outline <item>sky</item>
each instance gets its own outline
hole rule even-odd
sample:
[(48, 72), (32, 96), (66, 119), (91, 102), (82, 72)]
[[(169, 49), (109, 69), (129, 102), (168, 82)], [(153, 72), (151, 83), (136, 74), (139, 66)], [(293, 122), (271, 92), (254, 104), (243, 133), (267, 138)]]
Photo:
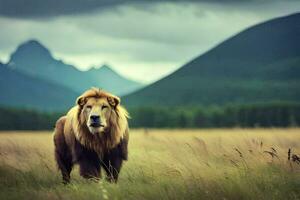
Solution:
[(81, 70), (86, 70), (92, 67), (99, 67), (107, 63), (115, 70), (126, 77), (145, 83), (149, 83), (169, 74), (177, 69), (192, 59), (212, 48), (221, 42), (248, 27), (273, 18), (300, 12), (300, 0), (294, 0), (209, 0), (124, 0), (10, 0), (0, 0), (0, 61), (7, 62), (11, 53), (15, 50), (18, 45), (30, 39), (36, 39), (49, 48), (55, 58), (60, 59), (69, 64), (73, 64)]

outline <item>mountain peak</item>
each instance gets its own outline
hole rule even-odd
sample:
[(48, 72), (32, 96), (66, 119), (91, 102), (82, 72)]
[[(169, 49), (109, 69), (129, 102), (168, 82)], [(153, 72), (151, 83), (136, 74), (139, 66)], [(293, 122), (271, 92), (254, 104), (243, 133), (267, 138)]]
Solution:
[(37, 45), (43, 46), (38, 40), (34, 39), (31, 39), (23, 43), (24, 44)]
[(105, 64), (103, 64), (99, 69), (103, 71), (114, 71), (109, 65)]
[(105, 64), (103, 64), (103, 65), (99, 67), (93, 66), (87, 71), (92, 72), (96, 72), (94, 71), (101, 72), (112, 72), (116, 73), (109, 65)]
[(48, 53), (50, 53), (48, 49), (42, 44), (37, 40), (33, 39), (32, 39), (30, 40), (29, 40), (25, 42), (20, 45), (19, 46), (17, 49), (25, 49), (27, 48), (31, 50), (37, 50), (44, 51)]
[(32, 39), (25, 42), (18, 46), (15, 52), (11, 55), (10, 62), (17, 62), (21, 59), (28, 57), (28, 56), (32, 58), (32, 57), (40, 60), (43, 59), (52, 59), (52, 56), (49, 50), (37, 40)]
[[(170, 75), (138, 91), (123, 98), (123, 103), (128, 106), (147, 106), (164, 105), (168, 106), (207, 105), (244, 104), (249, 104), (262, 102), (289, 101), (299, 101), (300, 97), (299, 93), (300, 89), (300, 72), (299, 68), (300, 56), (300, 36), (299, 32), (300, 18), (299, 13), (287, 16), (273, 19), (252, 26), (229, 38), (210, 50), (192, 60)], [(172, 98), (169, 97), (172, 92)]]

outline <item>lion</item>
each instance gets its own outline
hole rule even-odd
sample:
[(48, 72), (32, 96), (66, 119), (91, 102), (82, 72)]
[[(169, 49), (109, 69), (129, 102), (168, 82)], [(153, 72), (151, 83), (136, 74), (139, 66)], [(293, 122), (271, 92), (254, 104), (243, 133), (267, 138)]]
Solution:
[(120, 98), (109, 93), (101, 89), (95, 88), (86, 91), (75, 100), (77, 105), (70, 109), (68, 113), (60, 118), (56, 123), (54, 134), (55, 157), (58, 168), (62, 175), (63, 183), (70, 183), (70, 174), (74, 164), (79, 164), (81, 176), (88, 179), (95, 179), (97, 180), (101, 178), (101, 168), (105, 169), (107, 180), (111, 182), (117, 182), (123, 161), (128, 160), (128, 152), (129, 130), (128, 121), (129, 115), (125, 108), (120, 105)]

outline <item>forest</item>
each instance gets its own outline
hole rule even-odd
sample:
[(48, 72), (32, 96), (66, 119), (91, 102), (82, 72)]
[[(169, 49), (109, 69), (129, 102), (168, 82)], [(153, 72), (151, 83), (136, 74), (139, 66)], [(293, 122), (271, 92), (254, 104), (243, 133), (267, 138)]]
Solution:
[[(263, 103), (240, 105), (229, 104), (224, 106), (198, 106), (176, 107), (159, 106), (153, 107), (129, 107), (128, 110), (130, 114), (130, 127), (135, 128), (225, 128), (242, 127), (246, 128), (257, 127), (296, 127), (300, 125), (300, 103), (282, 102), (275, 102), (271, 103)], [(27, 109), (21, 109), (1, 107), (0, 110), (0, 130), (50, 130), (54, 128), (55, 122), (59, 117), (63, 115), (63, 112), (43, 112)]]

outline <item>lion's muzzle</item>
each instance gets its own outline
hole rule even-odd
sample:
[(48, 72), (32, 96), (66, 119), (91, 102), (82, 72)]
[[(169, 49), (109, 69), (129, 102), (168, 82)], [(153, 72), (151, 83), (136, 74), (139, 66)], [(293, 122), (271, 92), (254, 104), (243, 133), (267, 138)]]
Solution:
[(104, 127), (104, 126), (101, 122), (100, 116), (98, 115), (91, 115), (90, 118), (90, 122), (91, 122), (90, 126), (95, 127), (93, 128)]

